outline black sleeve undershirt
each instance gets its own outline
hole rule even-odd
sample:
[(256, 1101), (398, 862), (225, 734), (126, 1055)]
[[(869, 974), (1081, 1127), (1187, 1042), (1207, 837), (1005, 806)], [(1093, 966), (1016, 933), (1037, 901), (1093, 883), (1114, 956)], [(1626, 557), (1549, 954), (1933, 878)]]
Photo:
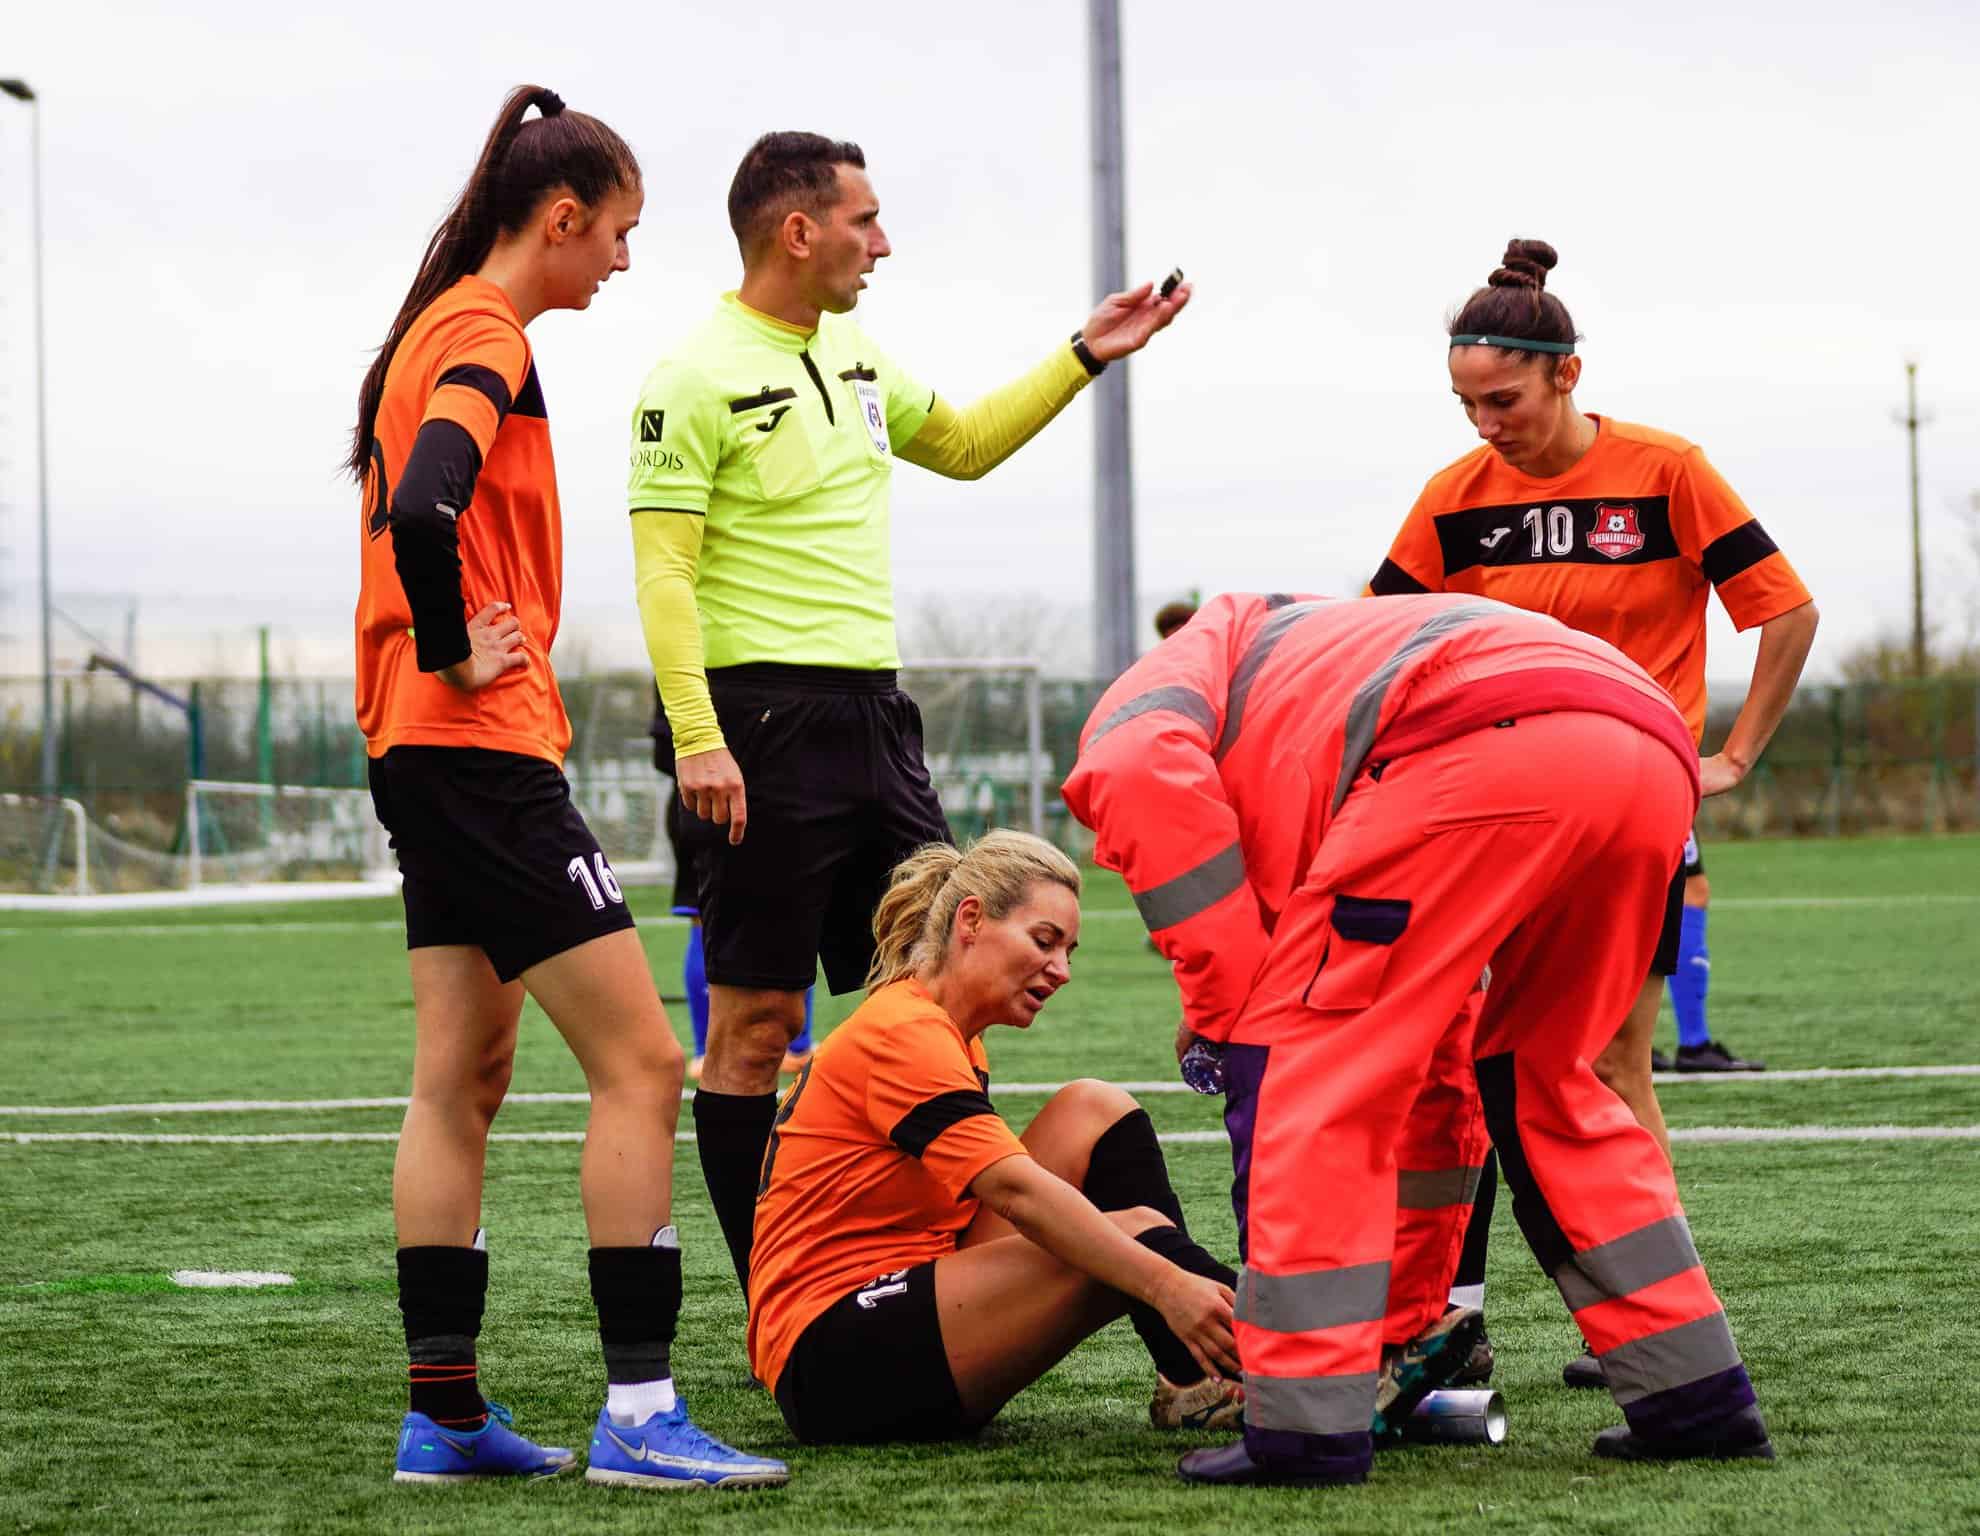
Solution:
[(465, 660), (471, 655), (461, 581), (457, 520), (469, 507), (481, 465), (481, 453), (468, 431), (450, 420), (428, 420), (420, 428), (392, 501), (389, 524), (394, 546), (395, 565), (412, 613), (417, 662), (420, 672), (432, 673)]

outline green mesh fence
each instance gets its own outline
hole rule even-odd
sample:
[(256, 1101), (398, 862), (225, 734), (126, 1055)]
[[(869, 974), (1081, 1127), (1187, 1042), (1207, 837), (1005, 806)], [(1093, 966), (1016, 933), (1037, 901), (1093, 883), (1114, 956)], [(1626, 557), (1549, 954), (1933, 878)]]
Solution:
[[(189, 884), (189, 777), (210, 781), (351, 790), (347, 797), (271, 797), (215, 791), (199, 798), (203, 880), (348, 879), (376, 862), (365, 844), (365, 747), (351, 719), (351, 682), (337, 679), (201, 679), (164, 682), (184, 710), (100, 672), (57, 679), (59, 796), (81, 808), (86, 836), (74, 834), (75, 813), (39, 799), (40, 710), (38, 678), (0, 678), (0, 790), (16, 797), (0, 807), (0, 891), (74, 890), (83, 840), (93, 889), (167, 889)], [(1804, 687), (1759, 768), (1737, 792), (1707, 802), (1699, 823), (1703, 837), (1830, 836), (1877, 832), (1936, 833), (1980, 829), (1980, 680), (1953, 678), (1918, 683)], [(954, 830), (964, 837), (994, 825), (1031, 825), (1035, 781), (1044, 833), (1077, 848), (1056, 790), (1076, 755), (1077, 734), (1103, 687), (1094, 681), (1041, 678), (1034, 667), (974, 664), (910, 668), (902, 679), (922, 709), (926, 756)], [(567, 767), (579, 805), (615, 862), (651, 879), (672, 873), (660, 820), (670, 785), (652, 767), (650, 679), (640, 673), (604, 673), (561, 680), (575, 738)], [(1739, 705), (1738, 690), (1720, 688), (1707, 731), (1708, 748), (1721, 740)]]

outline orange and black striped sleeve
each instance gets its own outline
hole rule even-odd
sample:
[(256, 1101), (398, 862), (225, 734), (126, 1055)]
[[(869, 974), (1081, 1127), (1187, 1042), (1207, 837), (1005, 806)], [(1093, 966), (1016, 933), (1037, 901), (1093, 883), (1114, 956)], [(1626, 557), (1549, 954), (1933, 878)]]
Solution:
[(458, 519), (470, 509), (478, 476), (500, 429), (529, 374), (529, 350), (520, 330), (487, 311), (471, 311), (439, 324), (425, 340), (425, 372), (435, 379), (410, 451), (393, 494), (389, 518), (395, 565), (411, 611), (418, 668), (431, 673), (466, 659), (470, 653), (461, 583)]
[(1787, 559), (1733, 489), (1697, 448), (1688, 452), (1673, 488), (1671, 521), (1681, 554), (1699, 564), (1739, 631), (1752, 628), (1810, 602), (1812, 597)]
[(987, 1167), (1009, 1156), (1026, 1155), (1024, 1146), (997, 1113), (987, 1094), (987, 1074), (980, 1075), (951, 1022), (933, 1010), (892, 1021), (875, 1031), (869, 1042), (870, 1066), (866, 1091), (866, 1111), (871, 1128), (905, 1155), (914, 1158), (953, 1200), (965, 1198), (974, 1179)]
[(1368, 585), (1365, 595), (1386, 596), (1445, 591), (1443, 555), (1434, 520), (1426, 498), (1420, 497), (1407, 516), (1388, 553)]

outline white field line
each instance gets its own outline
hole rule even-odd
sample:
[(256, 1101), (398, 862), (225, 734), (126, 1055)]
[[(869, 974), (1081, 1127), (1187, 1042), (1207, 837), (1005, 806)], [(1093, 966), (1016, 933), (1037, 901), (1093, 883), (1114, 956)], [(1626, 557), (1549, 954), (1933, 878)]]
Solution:
[[(1723, 1146), (1737, 1142), (1980, 1142), (1980, 1126), (1692, 1126), (1687, 1130), (1672, 1130), (1672, 1142), (1695, 1142), (1709, 1146)], [(1221, 1142), (1227, 1138), (1221, 1130), (1171, 1130), (1155, 1138), (1161, 1142)]]
[[(311, 1113), (404, 1108), (411, 1102), (407, 1096), (374, 1096), (310, 1100), (240, 1099), (197, 1101), (164, 1101), (62, 1106), (0, 1106), (0, 1118), (81, 1118), (109, 1116), (281, 1112)], [(1782, 1070), (1753, 1074), (1655, 1073), (1655, 1082), (1665, 1086), (1696, 1086), (1844, 1080), (1980, 1077), (1980, 1064)], [(507, 1095), (506, 1105), (578, 1105), (590, 1102), (584, 1092), (520, 1092)], [(1178, 1094), (1191, 1091), (1178, 1080), (1126, 1081), (1114, 1085), (1136, 1095)], [(1067, 1085), (1048, 1082), (992, 1083), (996, 1094), (1049, 1096)], [(683, 1101), (692, 1099), (692, 1090), (683, 1092)]]
[[(1782, 1127), (1700, 1127), (1670, 1131), (1672, 1141), (1699, 1144), (1939, 1141), (1980, 1140), (1980, 1124), (1953, 1126), (1908, 1126), (1880, 1125), (1856, 1127), (1817, 1125)], [(0, 1132), (0, 1144), (245, 1145), (388, 1144), (399, 1140), (394, 1132), (354, 1133), (312, 1132), (245, 1134), (189, 1134), (98, 1132)], [(490, 1142), (513, 1144), (581, 1144), (585, 1133), (575, 1131), (491, 1133)], [(1158, 1141), (1171, 1144), (1214, 1144), (1228, 1140), (1223, 1130), (1159, 1133)], [(676, 1142), (693, 1142), (693, 1132), (676, 1132)]]
[[(0, 927), (0, 938), (101, 936), (146, 937), (232, 933), (343, 932), (402, 929), (402, 920), (395, 919), (260, 922), (222, 921), (175, 924), (90, 924)], [(1715, 897), (1713, 907), (1720, 910), (1808, 908), (1851, 908), (1980, 903), (1980, 893), (1920, 893), (1888, 895), (1739, 898)], [(1140, 921), (1139, 913), (1131, 908), (1107, 908), (1084, 913), (1084, 921)], [(637, 918), (638, 927), (675, 927), (689, 920), (667, 914)], [(38, 902), (63, 903), (94, 898), (33, 898)], [(0, 896), (0, 910), (19, 909), (17, 905)], [(103, 910), (55, 906), (53, 910)]]
[[(0, 927), (0, 938), (71, 937), (107, 936), (122, 937), (168, 937), (185, 935), (358, 932), (404, 930), (403, 918), (386, 919), (296, 920), (257, 922), (209, 922), (125, 924), (90, 924)], [(669, 914), (635, 918), (638, 928), (684, 927), (689, 919)]]

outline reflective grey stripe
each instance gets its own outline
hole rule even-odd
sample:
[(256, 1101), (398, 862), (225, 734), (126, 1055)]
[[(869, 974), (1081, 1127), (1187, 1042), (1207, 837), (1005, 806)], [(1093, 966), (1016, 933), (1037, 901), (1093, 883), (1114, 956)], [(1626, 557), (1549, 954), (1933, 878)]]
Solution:
[(1241, 844), (1236, 842), (1195, 867), (1147, 891), (1133, 894), (1133, 900), (1150, 933), (1186, 921), (1211, 907), (1244, 885), (1246, 877)]
[(1248, 1427), (1328, 1435), (1366, 1432), (1371, 1428), (1379, 1379), (1376, 1373), (1304, 1378), (1274, 1378), (1246, 1372), (1244, 1418)]
[(1241, 1272), (1236, 1290), (1235, 1316), (1250, 1326), (1278, 1333), (1302, 1333), (1382, 1319), (1385, 1315), (1390, 1275), (1389, 1262), (1371, 1263), (1285, 1275), (1263, 1275), (1248, 1267)]
[(1651, 1394), (1688, 1384), (1742, 1363), (1723, 1310), (1700, 1319), (1621, 1345), (1600, 1356), (1605, 1378), (1618, 1405), (1625, 1405)]
[(1680, 1213), (1573, 1255), (1552, 1276), (1571, 1311), (1629, 1295), (1697, 1266), (1700, 1260), (1685, 1217)]
[(1110, 714), (1095, 731), (1087, 744), (1089, 749), (1112, 730), (1143, 714), (1164, 710), (1185, 716), (1200, 725), (1207, 735), (1216, 728), (1215, 711), (1209, 700), (1196, 690), (1182, 685), (1165, 685), (1136, 696)]
[(1502, 604), (1484, 601), (1465, 603), (1441, 610), (1424, 623), (1359, 686), (1347, 715), (1342, 761), (1332, 802), (1332, 812), (1338, 812), (1375, 740), (1387, 691), (1406, 663), (1415, 655), (1451, 631), (1480, 618), (1507, 611)]
[(1236, 668), (1228, 691), (1224, 728), (1214, 748), (1214, 757), (1219, 760), (1228, 754), (1237, 740), (1248, 695), (1258, 673), (1287, 632), (1305, 618), (1325, 606), (1325, 599), (1289, 604), (1274, 610), (1261, 627)]
[(1403, 1209), (1425, 1210), (1473, 1204), (1483, 1167), (1457, 1167), (1431, 1171), (1401, 1170), (1398, 1174), (1398, 1206)]

